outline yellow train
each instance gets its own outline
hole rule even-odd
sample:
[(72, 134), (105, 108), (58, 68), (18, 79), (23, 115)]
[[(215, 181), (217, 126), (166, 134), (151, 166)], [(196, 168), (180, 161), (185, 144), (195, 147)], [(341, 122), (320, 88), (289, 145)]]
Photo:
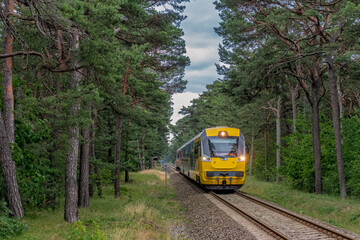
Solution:
[(176, 157), (176, 169), (193, 180), (210, 190), (234, 190), (240, 188), (245, 182), (245, 140), (243, 135), (239, 129), (228, 127), (216, 127), (212, 128), (207, 128), (177, 150)]

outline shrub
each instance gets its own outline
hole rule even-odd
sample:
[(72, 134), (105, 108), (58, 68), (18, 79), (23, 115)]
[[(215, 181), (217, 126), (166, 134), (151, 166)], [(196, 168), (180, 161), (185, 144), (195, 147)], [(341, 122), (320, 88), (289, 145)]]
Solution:
[(11, 217), (12, 212), (6, 207), (6, 203), (4, 202), (0, 204), (0, 239), (8, 239), (14, 236), (19, 234), (24, 231), (28, 229), (27, 225), (19, 220), (19, 218), (15, 218)]
[(75, 222), (70, 235), (68, 238), (70, 240), (108, 240), (108, 238), (105, 234), (104, 232), (99, 230), (99, 226), (95, 221), (91, 221), (86, 225), (85, 225), (79, 220)]

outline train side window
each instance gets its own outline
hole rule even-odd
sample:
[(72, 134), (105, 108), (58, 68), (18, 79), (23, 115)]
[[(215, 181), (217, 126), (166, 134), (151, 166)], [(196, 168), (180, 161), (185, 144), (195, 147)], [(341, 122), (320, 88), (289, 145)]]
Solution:
[(199, 155), (200, 146), (200, 142), (196, 142), (198, 143), (195, 143), (195, 151), (194, 152), (196, 157), (200, 156)]

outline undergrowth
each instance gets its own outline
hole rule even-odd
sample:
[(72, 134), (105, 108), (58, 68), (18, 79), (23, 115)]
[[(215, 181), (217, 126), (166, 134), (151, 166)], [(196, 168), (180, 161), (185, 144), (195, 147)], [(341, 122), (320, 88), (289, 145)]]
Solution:
[(6, 207), (6, 203), (4, 202), (0, 204), (0, 239), (8, 239), (21, 233), (27, 230), (27, 225), (19, 220), (19, 218), (15, 218), (11, 217), (12, 212)]
[(168, 229), (180, 219), (180, 208), (176, 200), (174, 191), (168, 187), (166, 196), (163, 174), (159, 172), (149, 172), (145, 173), (130, 173), (130, 182), (126, 183), (122, 182), (120, 190), (121, 194), (120, 198), (114, 198), (113, 186), (109, 184), (103, 187), (103, 197), (93, 196), (90, 200), (90, 208), (79, 208), (79, 221), (74, 224), (66, 223), (63, 219), (63, 208), (43, 210), (39, 211), (38, 210), (26, 211), (24, 220), (29, 227), (29, 230), (13, 238), (17, 240), (36, 240), (40, 239), (67, 240), (91, 240), (124, 239), (129, 240), (134, 239), (172, 239)]

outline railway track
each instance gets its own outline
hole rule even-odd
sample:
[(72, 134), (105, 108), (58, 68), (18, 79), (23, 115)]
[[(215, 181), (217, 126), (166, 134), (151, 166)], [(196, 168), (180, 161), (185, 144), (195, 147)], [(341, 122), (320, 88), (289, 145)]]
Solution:
[(306, 218), (293, 213), (287, 210), (283, 209), (259, 199), (245, 193), (239, 191), (235, 191), (236, 195), (255, 203), (260, 205), (266, 208), (276, 212), (284, 216), (316, 230), (327, 235), (331, 238), (338, 239), (351, 240), (355, 240), (356, 238), (344, 233), (339, 232), (339, 231), (313, 221)]
[[(312, 239), (310, 240), (319, 239), (333, 239), (352, 240), (359, 239), (358, 237), (352, 236), (306, 218), (299, 215), (275, 206), (274, 205), (241, 192), (235, 192), (235, 194), (222, 196), (217, 194), (212, 193), (212, 195), (217, 195), (216, 198), (220, 200), (233, 209), (237, 208), (241, 211), (245, 212), (245, 214), (249, 215), (256, 220), (259, 220), (260, 224), (255, 224), (277, 239)], [(271, 228), (277, 231), (268, 230)], [(280, 234), (275, 232), (279, 232)]]
[[(210, 196), (219, 201), (232, 210), (244, 218), (275, 239), (333, 239), (354, 240), (360, 238), (346, 234), (327, 226), (318, 223), (296, 214), (254, 197), (242, 192), (236, 191), (232, 194), (217, 194), (213, 192), (208, 193)], [(191, 182), (185, 181), (194, 189), (201, 194), (206, 192), (198, 186)], [(168, 165), (168, 169), (178, 173), (173, 166)], [(253, 208), (257, 208), (257, 214), (254, 214)], [(283, 228), (278, 225), (289, 225)], [(289, 227), (294, 229), (292, 231), (288, 231)], [(245, 201), (248, 201), (247, 205), (243, 205)], [(253, 207), (247, 207), (251, 203)], [(265, 219), (262, 215), (267, 216)], [(281, 218), (281, 222), (277, 220)]]
[(263, 230), (276, 239), (281, 239), (285, 240), (290, 239), (289, 237), (274, 228), (257, 218), (247, 213), (228, 201), (213, 192), (210, 192), (210, 196), (211, 195), (215, 198), (241, 215), (251, 222), (258, 226), (259, 228)]
[(204, 193), (206, 192), (197, 185), (195, 185), (195, 183), (189, 181), (186, 176), (178, 172), (174, 166), (169, 164), (167, 164), (167, 169), (169, 169), (174, 172), (174, 173), (179, 175), (183, 177), (187, 184), (190, 186), (196, 191), (200, 193)]
[[(290, 239), (285, 235), (275, 229), (272, 228), (264, 223), (260, 220), (255, 218), (241, 210), (229, 202), (219, 196), (213, 192), (208, 193), (214, 198), (221, 202), (225, 205), (229, 207), (237, 213), (239, 214), (267, 233), (268, 234), (276, 239), (284, 239), (282, 240)], [(168, 169), (169, 169), (182, 176), (189, 186), (190, 186), (196, 191), (199, 193), (206, 193), (203, 189), (191, 182), (183, 175), (178, 173), (176, 170), (176, 168), (170, 165), (167, 165)]]

